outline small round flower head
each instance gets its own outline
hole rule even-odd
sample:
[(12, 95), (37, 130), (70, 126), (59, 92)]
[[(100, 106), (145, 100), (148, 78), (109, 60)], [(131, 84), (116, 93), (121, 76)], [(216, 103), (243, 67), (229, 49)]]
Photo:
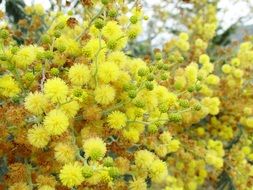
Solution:
[(211, 74), (206, 78), (206, 83), (211, 85), (215, 85), (219, 84), (220, 80), (220, 78), (218, 76)]
[(147, 185), (144, 179), (143, 178), (139, 178), (135, 180), (130, 182), (130, 184), (129, 189), (132, 190), (146, 190), (147, 189)]
[(34, 8), (35, 14), (40, 15), (40, 16), (44, 14), (45, 12), (44, 8), (42, 4), (34, 4)]
[(197, 81), (198, 71), (198, 65), (195, 63), (191, 63), (191, 64), (187, 66), (185, 70), (185, 74), (189, 83), (192, 84), (193, 84)]
[(208, 112), (212, 115), (217, 115), (219, 112), (219, 108), (220, 102), (219, 98), (215, 97), (211, 98), (210, 97), (206, 97), (202, 99), (202, 104), (208, 108)]
[(80, 85), (80, 86), (88, 83), (90, 79), (91, 75), (90, 71), (87, 65), (81, 64), (76, 64), (70, 68), (69, 71), (68, 76), (72, 84), (76, 85)]
[(123, 137), (132, 143), (137, 143), (140, 139), (140, 132), (136, 129), (132, 127), (127, 130), (124, 130), (123, 133)]
[(200, 55), (199, 59), (199, 63), (204, 64), (211, 62), (210, 61), (210, 59), (208, 55), (204, 54)]
[(115, 111), (113, 112), (109, 115), (107, 120), (109, 124), (110, 127), (115, 129), (119, 129), (123, 128), (126, 124), (127, 119), (125, 114), (119, 111)]
[(96, 102), (103, 105), (107, 105), (113, 102), (113, 101), (115, 97), (115, 92), (114, 88), (109, 85), (102, 85), (98, 87), (97, 87), (95, 91), (95, 98)]
[(213, 166), (218, 169), (222, 168), (223, 166), (223, 158), (217, 156), (215, 152), (211, 150), (209, 150), (206, 155), (205, 159), (207, 163), (208, 164)]
[(246, 120), (246, 126), (250, 128), (253, 128), (253, 117), (248, 117)]
[(65, 164), (61, 170), (60, 171), (59, 177), (63, 185), (64, 185), (70, 188), (76, 186), (80, 185), (84, 180), (84, 178), (82, 174), (82, 166), (77, 162), (73, 163)]
[(141, 169), (148, 170), (148, 169), (153, 161), (154, 161), (155, 157), (155, 155), (151, 152), (150, 152), (147, 150), (139, 150), (141, 151), (137, 151), (134, 156), (135, 158), (135, 163), (137, 167)]
[(55, 147), (54, 149), (55, 151), (55, 156), (56, 160), (60, 162), (61, 163), (69, 163), (74, 161), (75, 159), (75, 152), (74, 148), (67, 144), (62, 143), (58, 143)]
[(21, 90), (20, 89), (17, 83), (11, 76), (7, 75), (0, 77), (0, 94), (6, 97), (13, 97), (20, 93)]
[(25, 183), (19, 182), (20, 183), (15, 183), (10, 186), (9, 189), (10, 190), (30, 190), (29, 186)]
[(103, 63), (99, 65), (98, 76), (101, 81), (105, 83), (113, 82), (117, 80), (119, 76), (120, 72), (118, 67), (117, 65), (113, 63), (106, 62), (104, 63)]
[(66, 115), (63, 111), (56, 109), (51, 111), (50, 111), (46, 117), (45, 116), (44, 123), (45, 129), (47, 130), (50, 135), (60, 135), (67, 130), (67, 129), (69, 125), (68, 117)]
[(64, 102), (66, 99), (68, 92), (68, 87), (64, 81), (62, 79), (58, 78), (55, 78), (47, 80), (44, 86), (44, 92), (46, 97), (50, 99), (53, 103), (62, 102)]
[[(93, 58), (95, 57), (97, 53), (100, 48), (99, 48), (101, 44), (101, 48), (105, 47), (105, 42), (103, 40), (99, 41), (99, 39), (93, 38), (91, 39), (90, 39), (87, 43), (82, 49), (84, 55), (89, 58)], [(99, 60), (104, 60), (105, 58), (105, 49), (101, 49), (103, 50), (99, 51), (98, 56)]]
[(116, 23), (118, 22), (115, 21), (111, 21), (107, 22), (107, 23), (102, 30), (102, 33), (105, 38), (111, 39), (115, 39), (115, 40), (120, 37), (123, 36), (124, 33), (123, 32), (121, 29), (120, 25)]
[(69, 118), (73, 118), (77, 113), (80, 107), (77, 101), (71, 101), (71, 102), (63, 104), (60, 108)]
[(159, 137), (159, 139), (165, 144), (169, 144), (167, 143), (171, 142), (172, 138), (172, 134), (171, 136), (170, 132), (166, 131), (167, 132), (163, 132)]
[(224, 64), (222, 67), (222, 71), (226, 74), (228, 74), (232, 71), (232, 67), (228, 64)]
[(174, 139), (170, 141), (167, 145), (168, 153), (175, 152), (180, 148), (180, 141), (176, 139)]
[(61, 35), (60, 37), (56, 39), (55, 43), (55, 47), (58, 49), (60, 49), (62, 45), (65, 45), (66, 49), (64, 52), (65, 53), (71, 56), (76, 56), (80, 55), (81, 51), (79, 43), (75, 40), (65, 35)]
[(168, 174), (167, 167), (166, 163), (162, 161), (157, 159), (158, 160), (153, 161), (150, 166), (150, 176), (153, 182), (154, 181), (155, 183), (159, 183), (161, 182), (166, 178)]
[(103, 141), (102, 139), (98, 138), (92, 138), (85, 140), (83, 146), (83, 148), (87, 157), (89, 157), (93, 160), (98, 160), (104, 157), (106, 152), (106, 145)]
[(30, 112), (34, 114), (38, 115), (42, 114), (45, 110), (47, 105), (47, 100), (45, 96), (41, 93), (40, 92), (36, 92), (34, 93), (30, 93), (25, 99), (25, 104), (24, 104), (26, 109)]
[(243, 73), (244, 75), (243, 70), (239, 69), (235, 69), (233, 72), (234, 77), (240, 79), (241, 77), (242, 79)]
[(55, 190), (55, 188), (48, 185), (44, 185), (40, 187), (39, 186), (38, 190)]
[(48, 143), (50, 139), (50, 137), (48, 133), (45, 129), (44, 127), (40, 126), (36, 126), (28, 130), (28, 139), (29, 143), (35, 147), (40, 148), (44, 148)]
[(37, 48), (33, 46), (25, 46), (21, 48), (20, 48), (17, 53), (13, 58), (15, 63), (16, 63), (16, 66), (20, 68), (25, 68), (33, 63), (36, 59), (37, 53), (39, 49), (40, 48)]

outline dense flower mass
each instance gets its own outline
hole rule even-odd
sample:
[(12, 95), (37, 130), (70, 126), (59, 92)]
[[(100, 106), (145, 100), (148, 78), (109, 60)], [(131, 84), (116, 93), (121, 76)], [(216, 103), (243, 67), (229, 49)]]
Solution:
[[(217, 8), (217, 1), (198, 0), (178, 1), (181, 12), (180, 21), (185, 32), (175, 31), (169, 41), (159, 45), (160, 49), (147, 45), (139, 36), (145, 28), (142, 23), (149, 22), (140, 1), (106, 0), (79, 0), (75, 4), (71, 1), (59, 1), (49, 10), (45, 10), (42, 5), (36, 4), (24, 8), (19, 20), (15, 17), (9, 19), (17, 24), (0, 23), (0, 189), (21, 190), (59, 190), (63, 189), (82, 190), (178, 190), (227, 189), (252, 190), (253, 182), (253, 150), (252, 146), (253, 112), (253, 92), (252, 84), (253, 62), (253, 44), (251, 36), (246, 36), (242, 43), (229, 44), (225, 47), (219, 44), (220, 37), (216, 33), (219, 24), (216, 18)], [(159, 26), (152, 24), (151, 28), (160, 31)], [(159, 7), (156, 7), (157, 12), (164, 16)], [(1, 20), (4, 13), (0, 12)]]

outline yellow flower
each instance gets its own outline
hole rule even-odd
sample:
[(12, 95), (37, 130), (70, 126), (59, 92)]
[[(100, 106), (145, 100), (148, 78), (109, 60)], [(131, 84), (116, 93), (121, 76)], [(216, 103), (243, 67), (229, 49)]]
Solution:
[(146, 190), (147, 188), (147, 186), (145, 180), (143, 178), (139, 178), (135, 180), (130, 182), (129, 189), (132, 190)]
[(162, 161), (157, 159), (158, 160), (153, 161), (150, 166), (150, 176), (153, 182), (158, 183), (162, 182), (166, 178), (168, 174), (167, 170), (167, 166), (165, 162)]
[(180, 147), (180, 141), (175, 139), (171, 140), (167, 145), (168, 153), (176, 152)]
[(103, 40), (99, 41), (99, 39), (93, 38), (92, 39), (88, 41), (86, 45), (82, 48), (82, 52), (83, 52), (85, 56), (92, 59), (97, 55), (99, 59), (97, 59), (101, 61), (100, 62), (104, 60), (105, 58), (105, 42)]
[(142, 32), (142, 28), (140, 24), (133, 24), (132, 26), (131, 24), (128, 30), (127, 33), (129, 39), (134, 39)]
[(69, 163), (74, 161), (75, 159), (75, 152), (74, 148), (67, 144), (62, 143), (58, 143), (55, 147), (54, 149), (55, 151), (55, 156), (56, 160), (62, 163)]
[(34, 4), (34, 8), (35, 14), (40, 15), (40, 16), (44, 14), (45, 12), (43, 5), (39, 4)]
[(137, 143), (140, 139), (140, 132), (136, 129), (132, 127), (127, 130), (124, 130), (123, 133), (123, 137), (130, 141), (132, 143)]
[(68, 117), (66, 115), (63, 111), (56, 109), (51, 111), (50, 111), (46, 117), (45, 116), (44, 123), (45, 129), (47, 130), (50, 135), (60, 135), (67, 130), (67, 129), (69, 125)]
[(108, 62), (111, 62), (118, 65), (120, 68), (124, 68), (127, 62), (127, 57), (123, 52), (119, 51), (115, 51), (109, 54), (107, 60), (108, 58)]
[(198, 71), (198, 65), (195, 63), (191, 63), (191, 64), (187, 66), (185, 70), (185, 74), (187, 78), (189, 84), (193, 84), (197, 81)]
[(229, 74), (231, 72), (232, 68), (229, 64), (225, 64), (222, 66), (222, 70), (225, 74)]
[(113, 102), (114, 99), (116, 94), (115, 95), (115, 91), (114, 88), (109, 85), (102, 85), (98, 87), (97, 87), (95, 91), (95, 98), (96, 102), (103, 105), (107, 105)]
[(246, 126), (250, 128), (253, 128), (253, 117), (248, 117), (250, 118), (247, 118), (245, 122), (246, 122)]
[(170, 132), (166, 131), (167, 132), (163, 132), (159, 137), (159, 139), (165, 144), (169, 144), (167, 143), (171, 142), (172, 138), (172, 134), (171, 136)]
[(108, 40), (107, 43), (107, 44), (110, 48), (115, 50), (116, 49), (120, 50), (120, 49), (124, 48), (127, 42), (127, 38), (125, 37), (124, 33), (121, 29), (120, 25), (118, 25), (116, 21), (110, 21), (103, 27), (102, 32), (103, 36)]
[(55, 188), (48, 185), (44, 185), (40, 187), (39, 186), (38, 190), (55, 190)]
[(63, 44), (66, 48), (65, 53), (71, 56), (76, 56), (80, 55), (81, 51), (80, 44), (75, 40), (65, 35), (63, 35), (59, 38), (57, 38), (54, 44), (54, 45), (58, 50)]
[(72, 102), (64, 103), (65, 104), (61, 105), (60, 110), (62, 110), (69, 118), (73, 118), (77, 113), (80, 107), (77, 101), (70, 101)]
[(62, 79), (58, 78), (54, 78), (52, 79), (48, 79), (45, 84), (44, 87), (44, 92), (46, 97), (50, 99), (53, 103), (57, 103), (59, 102), (61, 103), (65, 101), (67, 97), (68, 91), (68, 87), (64, 81)]
[(242, 78), (243, 74), (244, 74), (243, 71), (244, 70), (239, 69), (235, 69), (233, 72), (234, 77), (237, 78)]
[(155, 155), (151, 152), (150, 152), (147, 150), (139, 150), (141, 151), (137, 151), (134, 156), (135, 160), (135, 163), (137, 167), (145, 171), (145, 170), (147, 171), (152, 163), (155, 159)]
[(201, 102), (202, 102), (202, 104), (208, 108), (208, 112), (212, 115), (217, 115), (219, 113), (219, 109), (220, 101), (217, 97), (209, 98), (211, 97), (206, 97), (204, 98), (203, 98)]
[(119, 111), (115, 111), (113, 112), (108, 116), (107, 120), (109, 124), (110, 127), (112, 128), (119, 129), (123, 128), (126, 124), (127, 119), (125, 114)]
[(98, 138), (91, 138), (86, 140), (85, 139), (83, 146), (84, 152), (85, 150), (85, 156), (86, 154), (88, 158), (89, 157), (93, 160), (98, 160), (104, 157), (106, 152), (106, 145), (103, 141), (102, 139)]
[(84, 178), (82, 174), (82, 166), (78, 163), (77, 162), (73, 163), (65, 164), (61, 170), (60, 171), (59, 177), (63, 185), (64, 185), (70, 188), (74, 186), (79, 186), (84, 180)]
[(213, 166), (218, 169), (219, 169), (223, 167), (223, 160), (222, 158), (217, 156), (215, 152), (213, 150), (209, 150), (206, 155), (205, 159), (208, 165), (209, 164)]
[(0, 94), (7, 97), (13, 97), (20, 93), (21, 90), (20, 89), (17, 83), (11, 76), (7, 75), (6, 75), (2, 77), (0, 77)]
[(199, 59), (199, 63), (204, 64), (211, 62), (210, 61), (210, 59), (208, 55), (204, 54), (200, 55)]
[(211, 74), (206, 78), (206, 83), (211, 85), (215, 85), (219, 84), (220, 80), (220, 78), (218, 76)]
[(103, 27), (102, 32), (102, 33), (105, 38), (117, 40), (116, 39), (124, 35), (123, 31), (121, 29), (120, 25), (118, 25), (116, 21), (110, 21)]
[(13, 59), (15, 63), (18, 68), (25, 68), (33, 63), (36, 59), (37, 53), (43, 51), (43, 49), (38, 47), (35, 47), (31, 45), (29, 46), (25, 46), (19, 49), (16, 55), (14, 55)]
[(28, 130), (28, 140), (30, 144), (38, 148), (44, 148), (48, 143), (50, 139), (50, 137), (48, 133), (45, 129), (44, 127), (40, 126), (36, 126)]
[(87, 65), (81, 64), (76, 64), (70, 68), (69, 71), (68, 76), (72, 84), (76, 85), (80, 85), (80, 86), (88, 83), (90, 79), (91, 75), (90, 71)]
[(118, 67), (117, 65), (113, 63), (106, 62), (99, 65), (98, 73), (98, 76), (101, 81), (105, 83), (113, 82), (117, 80), (119, 76), (120, 72)]
[(45, 110), (48, 102), (47, 101), (46, 97), (41, 93), (36, 91), (35, 93), (31, 93), (25, 98), (25, 102), (24, 104), (26, 109), (30, 112), (37, 115), (42, 114)]
[(25, 183), (19, 182), (21, 183), (16, 183), (12, 184), (9, 188), (9, 190), (30, 190), (29, 186)]

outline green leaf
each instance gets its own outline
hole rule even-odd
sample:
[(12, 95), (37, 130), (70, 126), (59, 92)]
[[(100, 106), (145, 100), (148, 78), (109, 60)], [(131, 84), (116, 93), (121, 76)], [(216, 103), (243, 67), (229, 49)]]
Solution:
[(235, 187), (231, 178), (226, 171), (223, 171), (218, 178), (219, 180), (217, 184), (217, 186), (216, 190), (236, 190), (236, 187)]

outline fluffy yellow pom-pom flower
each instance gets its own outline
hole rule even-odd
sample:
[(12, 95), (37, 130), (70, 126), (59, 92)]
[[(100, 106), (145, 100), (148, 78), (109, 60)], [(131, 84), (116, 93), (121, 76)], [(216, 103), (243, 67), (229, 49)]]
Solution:
[(121, 29), (120, 25), (118, 25), (116, 21), (109, 21), (108, 23), (107, 21), (106, 27), (105, 25), (102, 31), (102, 33), (105, 38), (112, 39), (116, 40), (118, 38), (122, 36), (123, 36), (124, 33), (123, 32)]
[(38, 190), (55, 190), (55, 188), (48, 185), (44, 185), (40, 187), (39, 186)]
[(103, 85), (98, 87), (97, 87), (95, 91), (95, 98), (96, 102), (103, 105), (107, 105), (113, 102), (113, 101), (115, 97), (115, 92), (114, 88), (109, 85)]
[(25, 104), (24, 104), (26, 109), (30, 112), (37, 115), (41, 114), (45, 111), (47, 104), (47, 100), (45, 96), (42, 93), (38, 92), (34, 92), (36, 93), (30, 93), (25, 99)]
[(0, 78), (0, 94), (7, 97), (13, 97), (17, 95), (21, 91), (17, 83), (11, 76), (7, 75), (6, 75)]
[(48, 133), (45, 128), (41, 126), (36, 126), (38, 127), (34, 127), (28, 130), (28, 140), (30, 144), (38, 148), (42, 148), (46, 146), (48, 143), (50, 139), (50, 137)]
[(72, 84), (76, 85), (80, 85), (80, 86), (88, 83), (90, 79), (91, 76), (90, 71), (87, 65), (81, 64), (76, 64), (70, 68), (69, 71), (68, 76)]
[(107, 120), (109, 124), (110, 127), (112, 128), (119, 129), (123, 128), (126, 124), (127, 119), (125, 114), (119, 111), (115, 111), (113, 112), (109, 115)]
[(143, 178), (139, 178), (135, 180), (130, 182), (129, 189), (132, 190), (146, 190), (147, 188), (147, 186), (145, 180)]
[(154, 182), (159, 183), (166, 179), (168, 173), (167, 168), (167, 167), (166, 163), (160, 160), (156, 160), (152, 162), (150, 166), (150, 176)]
[(62, 102), (64, 102), (66, 99), (68, 92), (68, 87), (64, 81), (62, 79), (58, 78), (48, 79), (44, 86), (44, 92), (46, 97), (50, 99), (53, 103)]
[(85, 140), (85, 141), (83, 145), (83, 148), (87, 157), (89, 157), (93, 160), (99, 160), (99, 159), (104, 157), (106, 152), (106, 145), (103, 141), (102, 139), (98, 138), (92, 138)]
[(154, 160), (155, 159), (155, 155), (151, 152), (150, 152), (147, 150), (139, 150), (141, 151), (137, 151), (134, 156), (135, 158), (135, 163), (137, 167), (144, 170), (148, 170), (148, 169)]
[(66, 115), (63, 111), (56, 109), (51, 111), (50, 111), (46, 117), (45, 116), (44, 123), (45, 129), (47, 130), (50, 135), (60, 135), (67, 130), (67, 129), (69, 125), (68, 117)]
[(246, 119), (246, 126), (250, 128), (253, 128), (253, 117), (250, 117)]
[(37, 52), (42, 51), (43, 51), (42, 49), (37, 47), (31, 46), (25, 46), (20, 49), (19, 50), (16, 55), (15, 54), (13, 58), (16, 65), (16, 66), (20, 68), (24, 68), (31, 64), (36, 60)]
[(74, 149), (70, 145), (62, 143), (60, 143), (56, 145), (54, 149), (55, 151), (55, 156), (56, 160), (62, 163), (69, 163), (74, 161), (75, 159), (75, 153)]
[(64, 185), (70, 188), (76, 186), (80, 185), (84, 180), (84, 178), (82, 174), (82, 167), (79, 163), (75, 162), (76, 163), (72, 163), (64, 165), (60, 172), (60, 173), (59, 177), (63, 185)]
[(9, 190), (30, 190), (29, 186), (25, 183), (19, 182), (21, 183), (16, 183), (12, 184), (9, 188)]
[(72, 101), (67, 103), (66, 103), (61, 106), (60, 108), (69, 118), (73, 118), (77, 113), (80, 107), (77, 101)]
[(210, 61), (210, 59), (208, 55), (204, 54), (200, 55), (199, 59), (199, 63), (204, 64), (211, 62)]
[(209, 98), (211, 97), (206, 97), (204, 98), (203, 98), (201, 102), (202, 102), (202, 104), (208, 108), (208, 112), (212, 115), (215, 115), (219, 113), (219, 109), (220, 101), (217, 97)]
[(98, 76), (101, 81), (105, 83), (113, 82), (117, 80), (119, 76), (120, 72), (118, 67), (117, 65), (113, 63), (106, 62), (104, 63), (103, 63), (99, 65)]

